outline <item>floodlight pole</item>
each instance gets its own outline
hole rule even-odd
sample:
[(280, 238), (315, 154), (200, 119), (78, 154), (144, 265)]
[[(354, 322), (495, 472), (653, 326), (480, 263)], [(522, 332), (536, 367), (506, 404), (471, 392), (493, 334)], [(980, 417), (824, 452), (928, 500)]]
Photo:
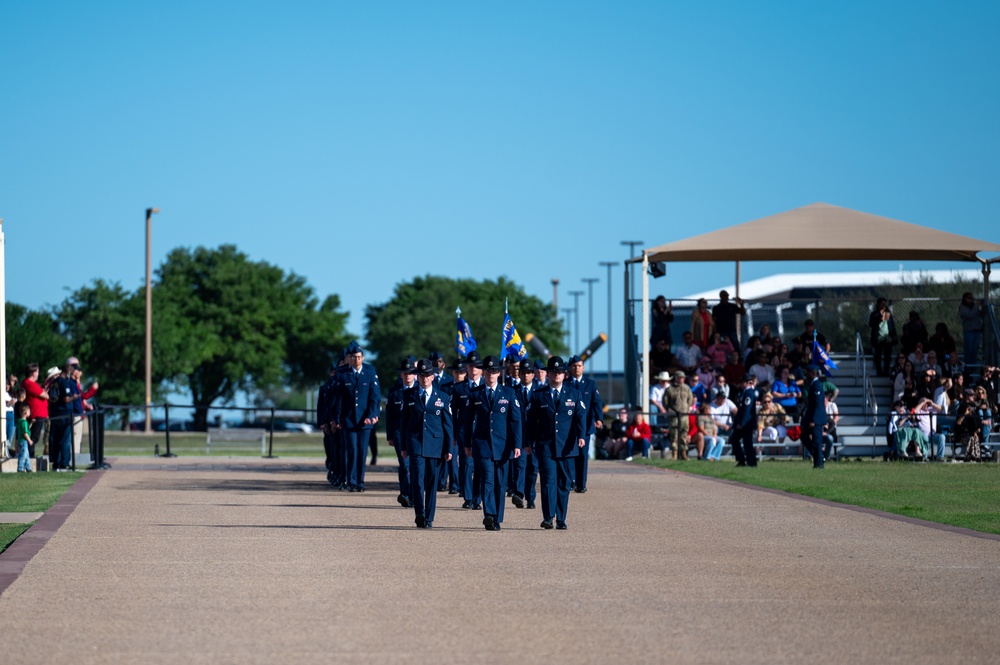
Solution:
[[(580, 345), (579, 338), (579, 297), (583, 295), (584, 291), (569, 291), (568, 294), (574, 297), (574, 309), (573, 307), (575, 325), (574, 326), (574, 342), (573, 346), (578, 350)], [(573, 350), (571, 349), (571, 355), (573, 355)]]
[(561, 311), (563, 312), (566, 320), (566, 345), (568, 349), (572, 346), (571, 317), (573, 312), (572, 308), (563, 308)]
[(607, 347), (608, 358), (607, 381), (607, 402), (613, 402), (612, 391), (612, 350), (611, 339), (612, 335), (611, 331), (612, 327), (612, 268), (620, 264), (617, 262), (599, 262), (599, 265), (607, 268), (608, 302), (607, 300), (608, 323), (607, 336), (608, 334)]
[(599, 278), (583, 278), (582, 281), (588, 284), (588, 339), (594, 339), (593, 326), (593, 284), (599, 281)]
[(152, 431), (151, 413), (152, 399), (152, 301), (151, 278), (151, 221), (152, 215), (161, 212), (156, 208), (147, 208), (145, 212), (145, 281), (145, 409), (145, 423), (144, 432), (149, 435)]

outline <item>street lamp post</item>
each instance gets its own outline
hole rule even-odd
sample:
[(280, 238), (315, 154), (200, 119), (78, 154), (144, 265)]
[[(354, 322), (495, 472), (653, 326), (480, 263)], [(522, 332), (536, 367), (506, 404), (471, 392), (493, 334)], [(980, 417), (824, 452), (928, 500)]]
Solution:
[(152, 432), (151, 412), (152, 398), (152, 301), (151, 278), (151, 221), (152, 215), (161, 212), (156, 208), (147, 208), (145, 212), (146, 227), (145, 276), (146, 281), (145, 288), (145, 424), (144, 431), (148, 434)]
[(558, 292), (559, 278), (552, 278), (551, 281), (553, 289), (553, 306), (557, 313), (559, 309), (558, 302)]
[(580, 348), (579, 333), (579, 297), (583, 295), (584, 291), (569, 291), (568, 294), (574, 297), (574, 309), (573, 307), (575, 321), (574, 330), (574, 346), (577, 350)]
[(560, 311), (562, 311), (565, 317), (566, 323), (566, 344), (567, 348), (572, 347), (572, 336), (571, 327), (572, 329), (571, 316), (574, 310), (571, 308), (564, 308)]
[(594, 340), (593, 325), (593, 284), (599, 281), (599, 278), (583, 278), (582, 281), (588, 284), (588, 340)]
[(612, 289), (611, 285), (612, 277), (612, 268), (620, 264), (617, 262), (599, 262), (599, 265), (607, 268), (608, 301), (607, 300), (608, 323), (607, 333), (608, 337), (607, 343), (608, 355), (607, 386), (607, 399), (609, 403), (613, 402), (612, 387), (612, 347), (611, 343), (612, 313)]

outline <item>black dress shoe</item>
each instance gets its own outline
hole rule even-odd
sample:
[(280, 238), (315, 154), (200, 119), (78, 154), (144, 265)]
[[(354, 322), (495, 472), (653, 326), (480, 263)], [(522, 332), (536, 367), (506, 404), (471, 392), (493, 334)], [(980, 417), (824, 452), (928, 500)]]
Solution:
[(530, 500), (527, 504), (527, 509), (535, 509), (535, 504), (532, 502)]
[(577, 493), (585, 493), (587, 492), (587, 488), (585, 486), (584, 488), (576, 490)]
[(515, 493), (511, 497), (513, 505), (520, 509), (524, 509), (524, 501), (522, 497)]
[(409, 507), (409, 499), (402, 494), (398, 494), (397, 501), (401, 506), (405, 507)]
[(348, 488), (348, 491), (352, 493), (353, 493), (359, 490), (356, 488), (352, 486)]
[(745, 462), (741, 461), (736, 463), (736, 467), (745, 467), (747, 466)]
[(473, 509), (473, 505), (471, 501), (465, 500), (462, 505), (462, 509), (470, 510)]
[(455, 495), (459, 494), (458, 490), (453, 488), (448, 490), (448, 494), (451, 495)]
[(497, 531), (501, 530), (501, 524), (499, 523), (495, 523), (494, 526), (494, 530)]
[(474, 510), (480, 510), (482, 507), (480, 503), (473, 503), (473, 506), (472, 506)]
[(443, 492), (447, 491), (447, 487), (443, 485), (439, 485), (437, 489), (438, 492)]
[(415, 518), (415, 523), (418, 528), (426, 528), (427, 523), (425, 518), (423, 516), (419, 516)]
[(565, 530), (568, 528), (565, 522), (557, 522), (556, 525), (556, 529), (559, 530)]
[(371, 466), (375, 466), (377, 464), (377, 460), (378, 459), (374, 458), (370, 461), (369, 465)]
[(424, 528), (429, 529), (431, 529), (433, 526), (433, 522), (429, 521), (427, 521)]
[(483, 524), (486, 530), (491, 530), (489, 531), (495, 530), (495, 517), (487, 515), (483, 520)]
[(544, 529), (551, 529), (554, 527), (553, 526), (552, 522), (548, 520), (545, 520), (541, 522), (540, 527)]

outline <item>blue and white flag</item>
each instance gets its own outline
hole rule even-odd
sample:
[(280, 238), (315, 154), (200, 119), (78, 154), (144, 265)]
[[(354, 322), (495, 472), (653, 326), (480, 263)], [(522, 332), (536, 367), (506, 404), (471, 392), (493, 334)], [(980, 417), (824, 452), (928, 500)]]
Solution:
[(456, 310), (457, 320), (456, 343), (456, 351), (461, 358), (466, 356), (478, 347), (474, 338), (470, 327), (461, 316), (461, 311), (458, 307)]
[(513, 322), (510, 318), (505, 301), (505, 314), (502, 338), (502, 346), (500, 354), (501, 361), (510, 355), (514, 355), (522, 359), (527, 357), (527, 352)]
[(814, 337), (813, 343), (812, 358), (812, 362), (823, 370), (826, 376), (830, 376), (832, 374), (831, 370), (835, 370), (839, 369), (829, 356), (824, 348), (820, 344)]

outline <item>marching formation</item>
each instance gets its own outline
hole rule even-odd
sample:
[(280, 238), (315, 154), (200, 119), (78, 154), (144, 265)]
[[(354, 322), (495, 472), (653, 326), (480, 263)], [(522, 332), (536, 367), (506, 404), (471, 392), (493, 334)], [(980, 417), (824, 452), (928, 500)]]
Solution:
[[(387, 393), (385, 431), (399, 461), (397, 503), (414, 511), (416, 528), (433, 528), (438, 492), (461, 496), (463, 509), (482, 512), (482, 523), (487, 531), (501, 531), (507, 497), (516, 508), (534, 509), (539, 497), (542, 516), (541, 528), (566, 530), (569, 493), (587, 491), (588, 442), (601, 423), (602, 401), (595, 382), (583, 375), (584, 361), (576, 355), (567, 362), (555, 355), (544, 364), (511, 354), (504, 359), (491, 355), (481, 358), (474, 349), (447, 368), (439, 352), (418, 360), (410, 356), (400, 361), (398, 378)], [(364, 493), (365, 460), (369, 440), (381, 416), (381, 390), (378, 378), (357, 342), (350, 342), (339, 365), (331, 367), (329, 379), (320, 389), (316, 420), (323, 433), (328, 481), (337, 489)]]

